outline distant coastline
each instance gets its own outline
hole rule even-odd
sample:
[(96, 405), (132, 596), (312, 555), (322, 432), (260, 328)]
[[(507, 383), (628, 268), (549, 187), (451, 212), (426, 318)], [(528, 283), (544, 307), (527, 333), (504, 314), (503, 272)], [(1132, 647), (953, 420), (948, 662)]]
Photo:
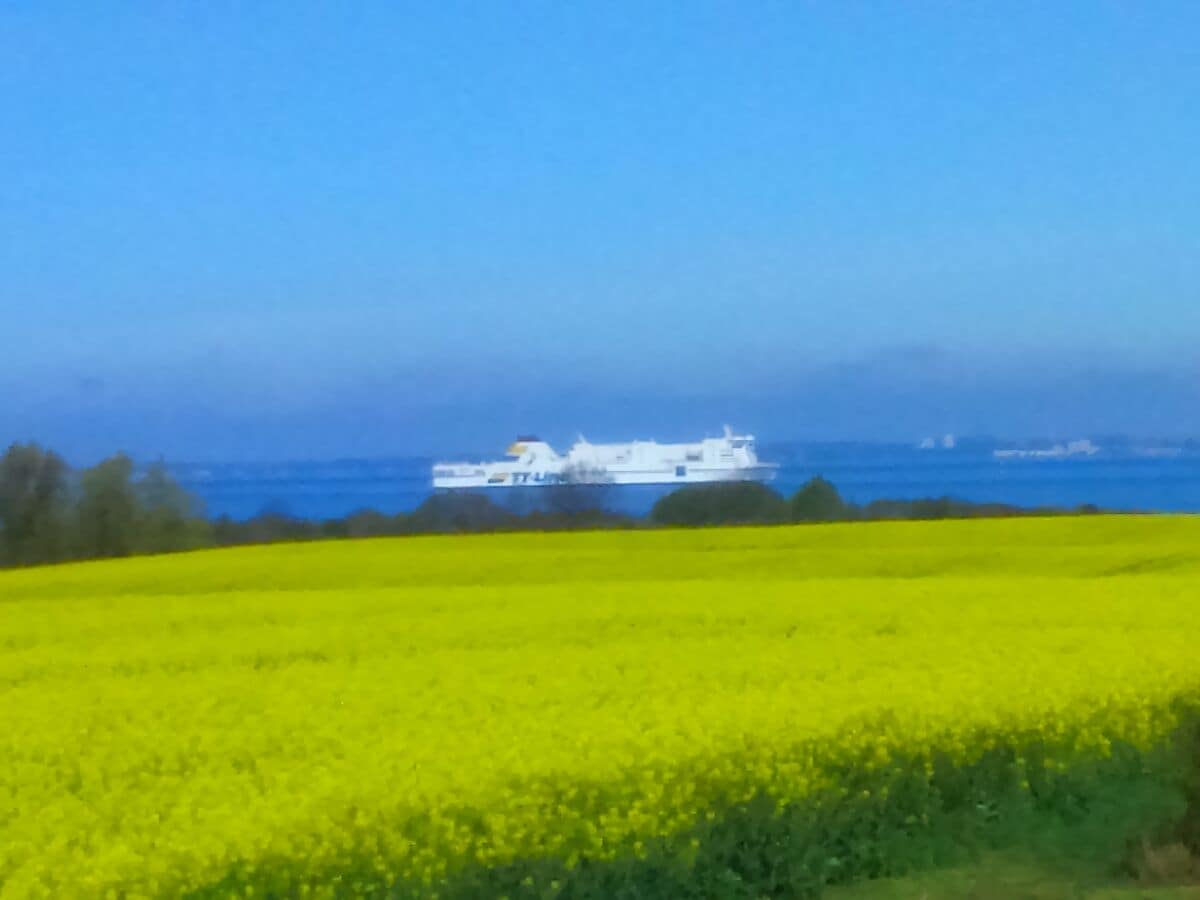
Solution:
[[(921, 449), (914, 445), (829, 444), (778, 444), (763, 450), (781, 465), (766, 494), (727, 496), (682, 507), (671, 486), (589, 486), (600, 489), (565, 495), (543, 488), (514, 488), (494, 494), (439, 494), (432, 489), (428, 458), (297, 463), (137, 464), (121, 454), (88, 469), (72, 470), (60, 457), (35, 445), (12, 445), (0, 474), (11, 509), (0, 508), (0, 563), (11, 565), (176, 550), (213, 545), (437, 531), (631, 527), (668, 523), (682, 524), (996, 516), (1090, 512), (1200, 512), (1200, 456), (1191, 445), (1149, 445), (1063, 454), (1049, 445), (1046, 453), (997, 458), (991, 445), (959, 439), (953, 448)], [(837, 511), (819, 517), (782, 509), (817, 479), (837, 491)], [(665, 513), (661, 504), (674, 497), (675, 512)]]
[[(1172, 446), (1093, 439), (1101, 449), (1095, 454), (997, 457), (993, 451), (1008, 448), (1049, 450), (1056, 442), (1008, 442), (992, 439), (959, 438), (954, 449), (921, 450), (914, 444), (847, 442), (779, 442), (763, 444), (763, 457), (782, 464), (774, 485), (787, 495), (818, 474), (834, 482), (849, 501), (862, 505), (884, 498), (910, 499), (951, 495), (976, 503), (997, 502), (1023, 507), (1095, 505), (1116, 510), (1200, 512), (1200, 446), (1180, 442)], [(209, 516), (245, 521), (264, 512), (320, 520), (342, 517), (366, 507), (391, 515), (414, 512), (433, 492), (429, 476), (431, 457), (362, 460), (170, 464), (176, 479), (204, 501)], [(644, 517), (666, 489), (625, 486), (611, 498), (617, 512)]]
[[(72, 470), (58, 454), (34, 444), (13, 444), (0, 458), (0, 566), (16, 566), (183, 551), (208, 547), (334, 538), (461, 532), (768, 524), (1089, 514), (1106, 511), (1095, 502), (1018, 504), (989, 499), (981, 503), (946, 490), (900, 496), (877, 493), (865, 503), (848, 496), (824, 474), (811, 474), (793, 488), (750, 481), (698, 483), (657, 492), (649, 509), (641, 514), (619, 508), (631, 488), (603, 483), (574, 482), (529, 489), (427, 491), (413, 511), (389, 512), (363, 502), (341, 515), (309, 516), (270, 506), (242, 519), (206, 510), (203, 501), (162, 461), (141, 468), (121, 453), (83, 470)], [(338, 483), (332, 479), (316, 486), (303, 481), (293, 487), (331, 493)], [(421, 466), (422, 485), (429, 469)]]

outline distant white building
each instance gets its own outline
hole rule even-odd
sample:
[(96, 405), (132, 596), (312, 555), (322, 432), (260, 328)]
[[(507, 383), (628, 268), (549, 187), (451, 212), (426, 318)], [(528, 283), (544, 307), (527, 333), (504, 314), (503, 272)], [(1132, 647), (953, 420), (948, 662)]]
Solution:
[(941, 438), (940, 442), (933, 437), (925, 437), (918, 445), (918, 449), (923, 450), (930, 450), (935, 449), (939, 446), (943, 449), (954, 449), (956, 445), (956, 439), (954, 435), (948, 433)]

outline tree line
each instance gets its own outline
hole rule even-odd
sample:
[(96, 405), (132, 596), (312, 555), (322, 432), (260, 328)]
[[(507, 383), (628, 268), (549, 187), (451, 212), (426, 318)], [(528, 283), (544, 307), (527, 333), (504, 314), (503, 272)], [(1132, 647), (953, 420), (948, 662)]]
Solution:
[(998, 503), (977, 503), (949, 497), (906, 499), (882, 499), (859, 505), (844, 500), (834, 485), (818, 475), (811, 479), (788, 498), (766, 485), (750, 482), (733, 482), (685, 486), (661, 498), (651, 510), (650, 520), (658, 525), (689, 526), (741, 524), (805, 523), (877, 520), (919, 520), (1040, 515), (1088, 514), (1102, 512), (1098, 507), (1087, 505), (1073, 508), (1051, 507), (1030, 508)]
[(472, 494), (432, 495), (415, 512), (390, 515), (366, 508), (341, 518), (316, 521), (267, 510), (247, 520), (205, 517), (202, 502), (176, 482), (161, 460), (139, 470), (129, 456), (120, 453), (91, 467), (74, 472), (60, 455), (34, 444), (12, 444), (0, 458), (0, 567), (181, 551), (211, 547), (335, 538), (478, 531), (545, 530), (633, 526), (636, 520), (603, 510), (603, 486), (571, 483), (544, 489), (544, 500), (524, 511), (497, 505), (484, 496)]
[(75, 474), (58, 454), (33, 444), (13, 444), (0, 458), (0, 565), (28, 565), (68, 560), (187, 550), (211, 544), (212, 531), (199, 503), (172, 478), (161, 460), (137, 472), (131, 458), (121, 453)]
[(794, 523), (884, 519), (927, 519), (1100, 512), (1095, 507), (1030, 509), (1001, 504), (978, 504), (946, 497), (909, 500), (879, 500), (860, 506), (845, 501), (829, 481), (816, 476), (787, 498), (762, 483), (736, 482), (687, 485), (659, 499), (645, 520), (606, 510), (608, 485), (568, 484), (536, 489), (539, 502), (525, 509), (497, 504), (488, 496), (469, 493), (435, 493), (413, 512), (391, 515), (367, 509), (340, 518), (316, 521), (266, 511), (248, 520), (208, 519), (199, 500), (177, 483), (161, 460), (140, 470), (122, 453), (75, 473), (58, 454), (33, 444), (13, 444), (0, 458), (0, 566), (16, 566), (258, 543), (433, 533)]

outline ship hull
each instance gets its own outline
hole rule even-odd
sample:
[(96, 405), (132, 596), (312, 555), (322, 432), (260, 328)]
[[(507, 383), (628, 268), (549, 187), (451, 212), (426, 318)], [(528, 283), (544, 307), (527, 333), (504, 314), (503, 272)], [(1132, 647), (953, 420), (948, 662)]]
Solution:
[(776, 472), (775, 466), (761, 465), (753, 468), (721, 469), (688, 468), (683, 474), (677, 474), (676, 469), (614, 472), (610, 471), (591, 478), (569, 478), (560, 473), (536, 471), (486, 472), (433, 478), (433, 487), (439, 489), (470, 488), (498, 489), (528, 487), (547, 487), (575, 484), (610, 486), (635, 485), (679, 485), (739, 481), (767, 482), (774, 479)]

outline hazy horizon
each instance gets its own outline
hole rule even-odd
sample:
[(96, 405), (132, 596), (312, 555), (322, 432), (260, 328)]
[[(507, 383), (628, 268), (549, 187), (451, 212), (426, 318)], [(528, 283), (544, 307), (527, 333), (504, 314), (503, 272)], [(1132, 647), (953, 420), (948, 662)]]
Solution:
[(1195, 438), (1200, 430), (1177, 414), (1194, 402), (1197, 378), (1165, 369), (1112, 371), (1100, 367), (1051, 370), (1033, 366), (1018, 380), (1005, 373), (991, 373), (923, 351), (883, 354), (873, 359), (814, 368), (788, 380), (761, 379), (747, 392), (688, 391), (670, 386), (551, 384), (525, 393), (518, 374), (497, 372), (487, 377), (488, 387), (428, 371), (325, 392), (316, 405), (309, 395), (289, 399), (287, 384), (259, 386), (258, 392), (230, 394), (213, 406), (194, 396), (154, 403), (163, 386), (136, 382), (114, 388), (100, 381), (80, 385), (53, 404), (31, 404), (17, 415), (32, 426), (29, 436), (82, 464), (123, 449), (139, 458), (163, 457), (178, 461), (229, 461), (434, 456), (468, 450), (498, 452), (517, 433), (533, 432), (563, 446), (581, 433), (598, 442), (636, 439), (687, 440), (718, 432), (724, 423), (756, 434), (763, 443), (848, 441), (914, 444), (928, 435), (991, 436), (1005, 440), (1065, 439), (1121, 434), (1142, 438)]

